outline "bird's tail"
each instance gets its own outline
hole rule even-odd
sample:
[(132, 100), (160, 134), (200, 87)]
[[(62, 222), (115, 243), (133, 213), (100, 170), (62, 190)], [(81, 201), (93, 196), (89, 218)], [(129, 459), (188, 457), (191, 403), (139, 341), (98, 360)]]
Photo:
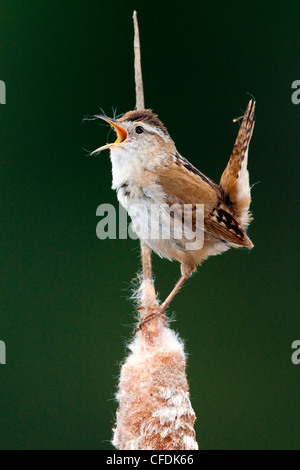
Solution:
[(254, 121), (255, 101), (251, 99), (247, 107), (235, 142), (231, 156), (227, 165), (221, 177), (220, 183), (221, 189), (224, 193), (225, 200), (231, 205), (234, 214), (239, 220), (243, 227), (247, 227), (251, 221), (251, 215), (249, 211), (251, 200), (249, 180), (249, 174), (247, 168), (248, 150), (254, 126)]

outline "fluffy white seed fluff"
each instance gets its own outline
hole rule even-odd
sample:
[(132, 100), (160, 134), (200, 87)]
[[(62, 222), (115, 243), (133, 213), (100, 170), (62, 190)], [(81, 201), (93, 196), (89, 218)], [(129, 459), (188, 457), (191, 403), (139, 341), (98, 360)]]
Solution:
[(120, 450), (198, 450), (194, 428), (195, 414), (190, 403), (188, 385), (186, 375), (186, 358), (182, 341), (171, 329), (161, 324), (162, 320), (157, 318), (158, 328), (154, 328), (149, 334), (148, 325), (138, 331), (129, 348), (131, 352), (122, 366), (117, 397), (119, 404), (113, 438), (113, 445)]

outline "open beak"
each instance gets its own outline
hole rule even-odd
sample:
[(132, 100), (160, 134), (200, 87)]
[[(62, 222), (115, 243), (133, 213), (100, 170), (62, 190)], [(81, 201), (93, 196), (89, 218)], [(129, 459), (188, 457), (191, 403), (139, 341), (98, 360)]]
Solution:
[(128, 134), (126, 130), (122, 127), (117, 124), (114, 120), (101, 115), (95, 115), (94, 117), (102, 119), (109, 123), (115, 130), (117, 134), (117, 139), (114, 143), (109, 143), (95, 150), (90, 154), (93, 155), (107, 149), (117, 146), (126, 141)]

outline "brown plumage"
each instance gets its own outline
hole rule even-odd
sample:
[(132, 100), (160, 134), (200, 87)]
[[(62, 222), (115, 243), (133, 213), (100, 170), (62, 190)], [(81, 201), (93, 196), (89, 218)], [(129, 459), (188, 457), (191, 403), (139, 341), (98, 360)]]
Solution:
[(225, 199), (229, 197), (228, 202), (233, 208), (235, 216), (240, 219), (245, 228), (248, 226), (251, 220), (251, 216), (249, 213), (249, 208), (251, 200), (249, 182), (249, 175), (247, 170), (248, 150), (253, 131), (255, 121), (254, 120), (255, 102), (250, 100), (243, 118), (233, 149), (230, 159), (221, 177), (220, 183), (220, 187)]
[(157, 114), (153, 113), (153, 111), (149, 109), (145, 109), (143, 110), (137, 110), (129, 111), (122, 116), (118, 121), (120, 123), (128, 121), (132, 122), (136, 121), (137, 122), (143, 122), (155, 127), (159, 128), (166, 134), (168, 134), (168, 131), (160, 120)]
[[(248, 150), (254, 126), (255, 101), (250, 100), (246, 110), (228, 163), (221, 177), (220, 184), (215, 183), (179, 154), (167, 130), (156, 114), (149, 110), (137, 110), (129, 111), (116, 121), (102, 117), (114, 127), (118, 135), (115, 143), (105, 145), (93, 153), (110, 148), (113, 171), (113, 186), (117, 191), (119, 200), (131, 216), (133, 228), (141, 239), (162, 257), (177, 260), (181, 263), (182, 277), (160, 308), (161, 312), (165, 310), (176, 293), (199, 264), (209, 256), (221, 253), (232, 247), (243, 247), (252, 248), (253, 244), (245, 232), (251, 220), (249, 209), (251, 198), (247, 166)], [(174, 228), (184, 226), (185, 209), (188, 204), (191, 211), (193, 231), (204, 235), (202, 247), (187, 249), (187, 239), (184, 234), (179, 241), (175, 235), (175, 229), (171, 234), (169, 239), (152, 237), (141, 231), (138, 234), (138, 227), (147, 227), (149, 223), (149, 214), (153, 218), (152, 208), (157, 205), (163, 207), (164, 213), (172, 217)], [(160, 214), (157, 210), (153, 217), (161, 223), (159, 233), (164, 231), (168, 218), (160, 219)], [(199, 222), (196, 216), (197, 205), (204, 207), (204, 221)], [(136, 204), (143, 204), (146, 213), (136, 210)]]

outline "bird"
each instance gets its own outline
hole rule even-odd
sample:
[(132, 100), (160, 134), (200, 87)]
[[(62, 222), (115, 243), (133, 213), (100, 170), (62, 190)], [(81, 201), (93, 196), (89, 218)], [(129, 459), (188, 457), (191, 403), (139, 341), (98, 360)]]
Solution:
[[(166, 127), (151, 109), (137, 109), (129, 111), (117, 119), (101, 115), (93, 116), (107, 122), (115, 131), (117, 135), (115, 142), (106, 144), (94, 150), (91, 154), (96, 155), (109, 148), (112, 167), (112, 189), (116, 190), (118, 200), (131, 217), (132, 227), (140, 239), (162, 258), (179, 261), (181, 270), (181, 277), (165, 300), (160, 306), (157, 314), (164, 313), (174, 297), (198, 266), (210, 256), (220, 254), (231, 248), (245, 247), (250, 250), (254, 246), (246, 232), (253, 216), (250, 211), (251, 195), (247, 165), (249, 144), (252, 136), (255, 120), (254, 114), (256, 103), (254, 99), (250, 99), (243, 116), (235, 120), (242, 120), (239, 129), (230, 158), (218, 184), (204, 174), (179, 153)], [(190, 238), (184, 232), (180, 239), (176, 234), (183, 227), (186, 207), (192, 223), (192, 232), (197, 235), (201, 243), (194, 245), (189, 244)], [(149, 232), (149, 219), (156, 227), (154, 234)], [(201, 218), (197, 219), (195, 210), (202, 207)], [(167, 227), (171, 220), (172, 228)]]

